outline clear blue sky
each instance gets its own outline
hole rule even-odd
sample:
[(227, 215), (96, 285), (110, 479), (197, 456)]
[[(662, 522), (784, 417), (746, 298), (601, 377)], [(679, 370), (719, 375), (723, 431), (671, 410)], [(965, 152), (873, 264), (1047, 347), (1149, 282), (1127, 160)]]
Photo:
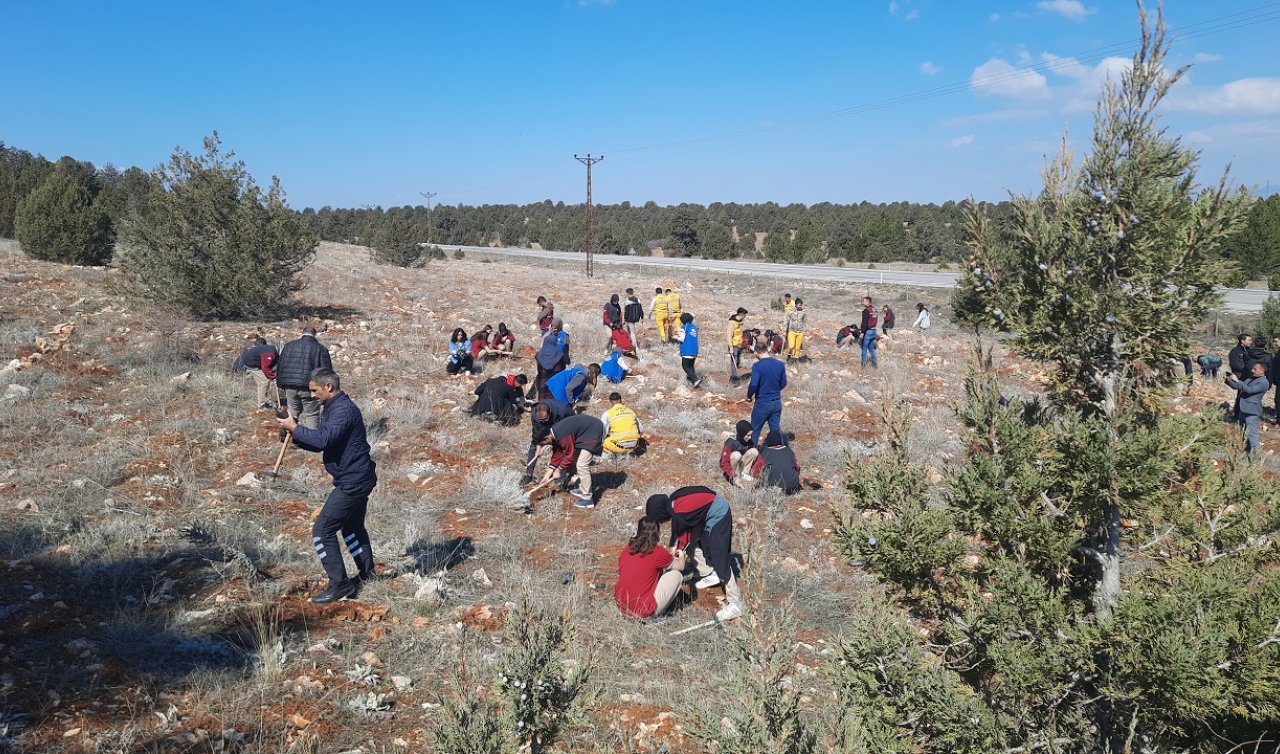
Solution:
[[(13, 2), (5, 3), (5, 43), (0, 54), (0, 141), (54, 158), (67, 154), (103, 165), (155, 167), (178, 145), (194, 151), (214, 128), (260, 180), (279, 175), (294, 207), (422, 204), (423, 190), (450, 204), (583, 200), (585, 171), (573, 154), (605, 154), (594, 172), (596, 202), (838, 202), (999, 198), (1036, 188), (1043, 157), (1068, 127), (1074, 142), (1087, 140), (1092, 102), (1106, 73), (1126, 60), (1138, 37), (1136, 6), (1124, 0), (1011, 0), (985, 3), (953, 0), (833, 0), (787, 3), (746, 0), (538, 0), (376, 3), (296, 2)], [(1202, 150), (1202, 178), (1212, 181), (1230, 160), (1239, 183), (1280, 189), (1280, 2), (1167, 0), (1169, 26), (1179, 32), (1171, 62), (1195, 65), (1167, 103), (1167, 125)]]

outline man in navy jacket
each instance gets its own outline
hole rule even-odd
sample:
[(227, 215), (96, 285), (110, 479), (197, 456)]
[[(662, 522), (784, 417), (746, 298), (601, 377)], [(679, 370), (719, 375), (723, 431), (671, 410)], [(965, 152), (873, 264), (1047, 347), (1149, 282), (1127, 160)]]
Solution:
[(784, 364), (769, 353), (769, 347), (765, 340), (758, 340), (755, 347), (757, 362), (752, 368), (746, 399), (754, 403), (751, 415), (752, 432), (751, 445), (758, 448), (761, 431), (767, 422), (771, 432), (781, 433), (780, 421), (782, 410), (781, 392), (787, 385), (786, 369)]
[[(375, 462), (371, 458), (364, 422), (360, 409), (340, 387), (339, 376), (330, 369), (319, 368), (312, 372), (308, 387), (323, 409), (318, 428), (313, 429), (299, 424), (293, 416), (278, 420), (281, 427), (293, 434), (294, 444), (305, 450), (322, 453), (325, 469), (333, 478), (334, 488), (313, 524), (313, 543), (329, 582), (328, 588), (312, 598), (312, 603), (325, 604), (355, 595), (361, 582), (374, 576), (373, 554), (365, 522), (368, 499), (377, 482)], [(355, 579), (348, 579), (337, 537), (339, 530), (343, 533), (345, 545), (359, 569)]]

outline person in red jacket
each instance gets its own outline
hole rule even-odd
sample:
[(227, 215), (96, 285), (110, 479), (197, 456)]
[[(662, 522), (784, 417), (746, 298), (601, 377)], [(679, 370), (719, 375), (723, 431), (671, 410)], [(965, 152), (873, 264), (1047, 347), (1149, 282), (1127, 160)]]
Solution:
[(679, 592), (687, 560), (685, 551), (675, 547), (663, 547), (659, 545), (660, 524), (652, 518), (644, 517), (639, 520), (636, 533), (620, 553), (618, 559), (618, 581), (615, 587), (615, 601), (622, 613), (632, 617), (645, 618), (661, 614), (670, 606)]

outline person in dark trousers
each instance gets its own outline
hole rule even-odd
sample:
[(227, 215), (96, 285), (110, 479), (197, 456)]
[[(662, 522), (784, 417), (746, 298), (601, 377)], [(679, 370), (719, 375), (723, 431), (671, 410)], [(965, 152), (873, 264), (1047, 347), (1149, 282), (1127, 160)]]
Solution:
[(523, 388), (528, 382), (527, 376), (518, 373), (511, 381), (505, 376), (498, 376), (484, 381), (473, 391), (478, 398), (469, 410), (472, 416), (500, 424), (510, 426), (518, 423), (524, 406)]
[(536, 403), (531, 410), (531, 438), (527, 454), (525, 471), (521, 481), (521, 486), (531, 484), (534, 479), (534, 469), (537, 459), (546, 453), (550, 445), (547, 441), (552, 426), (574, 413), (569, 406), (552, 398), (544, 398)]
[(1238, 380), (1236, 375), (1229, 371), (1225, 376), (1225, 383), (1237, 392), (1237, 422), (1246, 436), (1245, 450), (1247, 454), (1253, 455), (1259, 444), (1258, 430), (1262, 415), (1262, 398), (1271, 387), (1266, 378), (1266, 367), (1261, 361), (1255, 361), (1250, 368), (1250, 376)]
[(543, 482), (554, 478), (567, 479), (570, 484), (575, 476), (579, 484), (568, 492), (575, 498), (574, 505), (580, 508), (595, 508), (590, 467), (603, 453), (604, 425), (599, 418), (583, 413), (569, 416), (553, 425), (548, 438), (553, 450)]
[(1203, 354), (1197, 358), (1196, 363), (1201, 367), (1201, 375), (1204, 377), (1218, 377), (1218, 371), (1221, 367), (1223, 363), (1221, 358), (1208, 354)]
[(800, 467), (792, 448), (785, 444), (782, 436), (779, 432), (771, 430), (767, 435), (752, 468), (752, 475), (764, 485), (780, 488), (787, 496), (801, 491)]
[(273, 409), (275, 404), (268, 401), (268, 392), (274, 378), (274, 368), (278, 360), (278, 350), (258, 334), (253, 339), (253, 343), (242, 351), (232, 366), (236, 373), (249, 375), (255, 384), (257, 409)]
[(890, 306), (886, 304), (883, 308), (881, 320), (882, 320), (881, 327), (886, 334), (893, 328), (896, 322), (896, 315)]
[(685, 312), (680, 314), (680, 319), (683, 329), (683, 336), (679, 348), (683, 370), (691, 387), (698, 388), (702, 382), (695, 370), (695, 365), (699, 352), (699, 329), (694, 323), (692, 314)]
[(747, 400), (753, 403), (751, 418), (752, 429), (751, 446), (758, 446), (761, 431), (767, 422), (771, 431), (780, 432), (780, 421), (782, 409), (781, 391), (788, 385), (785, 364), (771, 355), (764, 340), (757, 343), (755, 352), (757, 361), (753, 366), (747, 392)]
[(626, 288), (627, 299), (624, 305), (623, 316), (628, 336), (632, 343), (638, 346), (636, 331), (638, 323), (646, 317), (642, 304), (632, 288)]
[(645, 516), (661, 523), (671, 521), (670, 544), (692, 555), (700, 577), (695, 586), (702, 590), (723, 584), (726, 605), (716, 613), (716, 618), (723, 622), (741, 616), (744, 608), (741, 591), (736, 579), (732, 555), (733, 515), (725, 496), (705, 486), (688, 486), (677, 489), (669, 495), (652, 495), (646, 502)]
[(565, 368), (569, 362), (569, 335), (563, 331), (563, 323), (559, 318), (555, 318), (550, 324), (549, 329), (544, 336), (539, 349), (535, 355), (535, 359), (538, 369), (535, 382), (536, 396), (541, 397), (549, 397), (546, 387), (547, 380)]
[(1272, 337), (1273, 350), (1273, 354), (1268, 372), (1268, 380), (1276, 389), (1274, 394), (1273, 403), (1274, 415), (1273, 420), (1275, 424), (1280, 425), (1280, 335)]
[(473, 358), (471, 352), (470, 340), (463, 328), (459, 327), (454, 330), (450, 338), (448, 358), (446, 364), (446, 373), (456, 376), (464, 372), (471, 373), (475, 371)]
[(277, 365), (277, 385), (283, 391), (288, 410), (291, 416), (304, 426), (313, 429), (319, 427), (320, 404), (309, 388), (310, 377), (316, 369), (333, 370), (330, 352), (317, 340), (315, 327), (305, 327), (301, 337), (283, 345)]
[(588, 388), (595, 388), (601, 369), (599, 364), (593, 363), (585, 367), (577, 365), (559, 372), (548, 379), (546, 383), (546, 389), (550, 396), (572, 407), (585, 395)]
[(873, 368), (878, 366), (877, 356), (878, 322), (878, 315), (870, 297), (864, 297), (862, 301), (863, 307), (860, 328), (862, 332), (861, 366), (865, 368), (869, 359)]
[[(1237, 375), (1248, 375), (1247, 359), (1253, 343), (1252, 335), (1240, 333), (1237, 337), (1237, 345), (1229, 351), (1228, 358), (1229, 373)], [(1237, 420), (1239, 413), (1239, 396), (1237, 395), (1228, 419)]]
[[(371, 459), (362, 412), (341, 388), (339, 376), (327, 368), (319, 368), (312, 373), (308, 386), (323, 410), (317, 429), (300, 425), (292, 416), (277, 420), (281, 428), (292, 433), (294, 444), (307, 451), (322, 453), (325, 469), (332, 476), (334, 487), (314, 522), (312, 530), (314, 546), (329, 581), (328, 588), (312, 598), (312, 603), (323, 604), (354, 596), (362, 582), (374, 577), (374, 558), (365, 520), (369, 496), (377, 484), (376, 463)], [(338, 532), (342, 533), (346, 547), (357, 567), (355, 580), (348, 579), (337, 537)]]

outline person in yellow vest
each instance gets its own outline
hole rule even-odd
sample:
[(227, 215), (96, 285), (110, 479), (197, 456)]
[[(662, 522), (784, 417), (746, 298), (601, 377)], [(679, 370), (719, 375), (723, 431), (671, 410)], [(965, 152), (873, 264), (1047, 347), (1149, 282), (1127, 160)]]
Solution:
[(795, 302), (790, 293), (785, 293), (783, 298), (782, 307), (785, 314), (789, 314), (793, 311)]
[(601, 418), (605, 428), (605, 437), (603, 443), (604, 451), (613, 454), (625, 454), (633, 452), (639, 445), (642, 433), (639, 421), (633, 410), (623, 404), (620, 393), (614, 392), (609, 395), (611, 406)]
[(728, 372), (730, 381), (733, 385), (738, 385), (740, 381), (739, 370), (741, 366), (741, 356), (743, 344), (744, 322), (748, 310), (740, 306), (735, 313), (728, 318), (727, 333), (727, 341), (729, 364)]
[(784, 319), (786, 334), (786, 349), (787, 361), (800, 360), (804, 340), (805, 320), (805, 313), (802, 300), (798, 298), (794, 302), (794, 308), (786, 314)]
[(669, 342), (669, 316), (667, 306), (667, 295), (661, 287), (655, 288), (655, 295), (651, 303), (650, 311), (653, 315), (658, 332), (660, 341), (663, 343)]
[(669, 288), (665, 292), (669, 326), (674, 330), (680, 328), (682, 309), (680, 297), (678, 293)]

